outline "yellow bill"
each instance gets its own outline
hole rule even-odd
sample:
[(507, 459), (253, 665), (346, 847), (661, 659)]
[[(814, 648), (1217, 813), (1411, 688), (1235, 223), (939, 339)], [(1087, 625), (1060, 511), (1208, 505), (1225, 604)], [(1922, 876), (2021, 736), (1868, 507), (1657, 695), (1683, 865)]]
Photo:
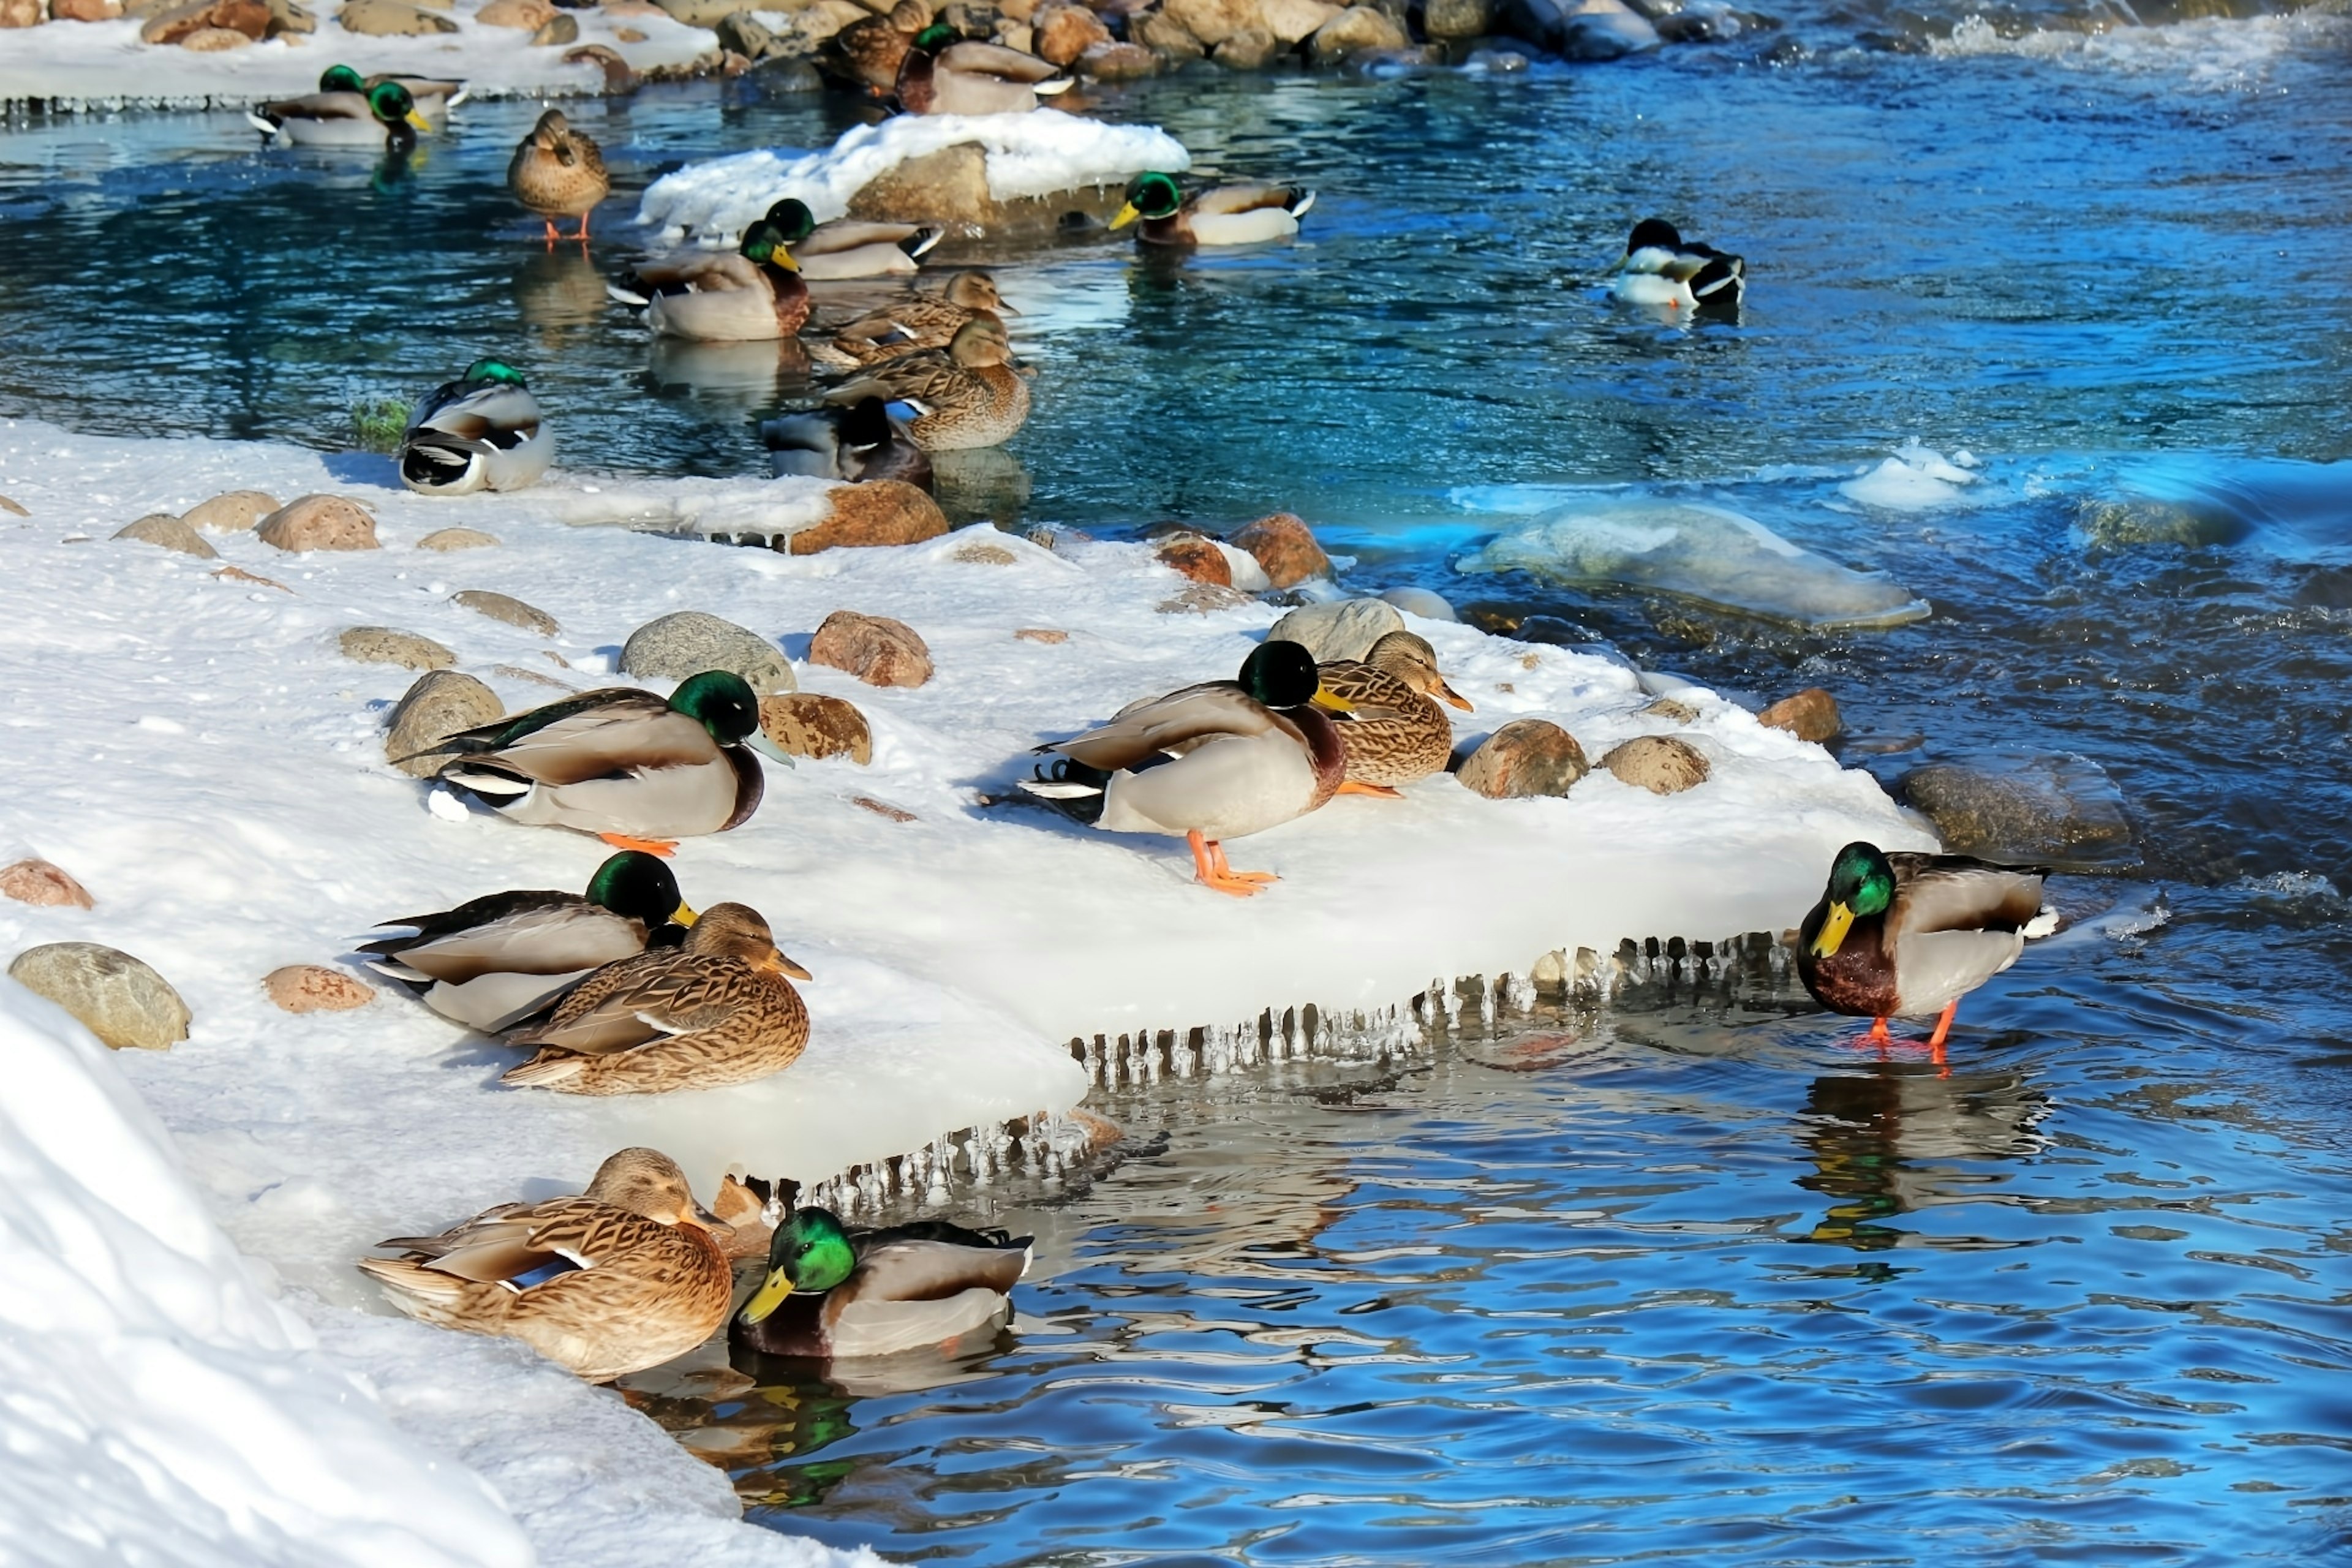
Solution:
[(669, 918), (670, 922), (687, 928), (691, 928), (698, 918), (698, 912), (682, 901), (672, 913)]
[(1116, 231), (1138, 220), (1140, 215), (1139, 210), (1131, 201), (1123, 205), (1118, 213), (1110, 221), (1108, 225), (1109, 229)]
[(1816, 958), (1828, 958), (1836, 954), (1853, 923), (1854, 916), (1853, 910), (1843, 902), (1832, 902), (1822, 929), (1811, 946), (1811, 955)]
[(780, 1268), (772, 1271), (760, 1288), (739, 1311), (739, 1321), (747, 1325), (756, 1325), (771, 1315), (793, 1290), (793, 1281), (785, 1270)]
[(430, 132), (433, 129), (429, 122), (412, 108), (404, 116), (405, 122), (418, 131)]

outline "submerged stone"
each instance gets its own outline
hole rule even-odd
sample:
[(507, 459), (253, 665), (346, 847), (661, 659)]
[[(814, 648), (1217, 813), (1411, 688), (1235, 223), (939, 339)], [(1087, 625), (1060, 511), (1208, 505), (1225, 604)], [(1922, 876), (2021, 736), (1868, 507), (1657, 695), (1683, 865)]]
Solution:
[(2129, 864), (2138, 859), (2120, 794), (2103, 768), (2082, 755), (1996, 751), (1916, 767), (1898, 780), (1895, 792), (1901, 802), (1929, 818), (1948, 851), (1997, 861), (2048, 864), (2058, 868)]

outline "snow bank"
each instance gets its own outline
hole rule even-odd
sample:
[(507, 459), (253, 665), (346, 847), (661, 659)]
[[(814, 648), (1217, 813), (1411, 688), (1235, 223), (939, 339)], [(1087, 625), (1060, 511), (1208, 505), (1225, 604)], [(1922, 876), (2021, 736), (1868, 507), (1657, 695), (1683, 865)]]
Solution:
[[(320, 29), (293, 46), (279, 38), (229, 51), (202, 53), (140, 42), (137, 19), (91, 23), (57, 22), (7, 32), (0, 54), (0, 107), (33, 100), (58, 109), (110, 110), (129, 106), (242, 108), (263, 100), (312, 92), (325, 67), (341, 61), (366, 74), (391, 72), (465, 79), (475, 97), (589, 94), (604, 90), (604, 72), (593, 63), (565, 63), (563, 57), (581, 45), (604, 44), (639, 70), (685, 65), (718, 49), (714, 35), (656, 14), (613, 17), (597, 9), (572, 12), (581, 27), (578, 46), (533, 47), (526, 31), (476, 25), (471, 18), (488, 0), (457, 0), (446, 14), (460, 23), (460, 32), (414, 37), (370, 37), (344, 32), (332, 18), (339, 7), (318, 5)], [(641, 41), (623, 42), (616, 35), (625, 26), (645, 35)]]
[(1123, 183), (1137, 173), (1151, 170), (1176, 172), (1191, 167), (1190, 154), (1175, 139), (1155, 127), (1111, 125), (1045, 108), (1023, 114), (899, 116), (846, 131), (828, 150), (801, 154), (780, 149), (763, 149), (694, 163), (654, 181), (642, 198), (637, 222), (659, 227), (667, 244), (691, 237), (728, 244), (778, 199), (797, 195), (821, 222), (843, 216), (856, 192), (901, 163), (969, 142), (983, 148), (989, 193), (1001, 200)]
[(479, 1478), (402, 1437), (366, 1388), (329, 1363), (304, 1325), (266, 1296), (166, 1152), (168, 1139), (101, 1045), (60, 1010), (6, 980), (0, 985), (0, 1539), (9, 1563), (223, 1564), (523, 1567), (535, 1558), (523, 1534)]

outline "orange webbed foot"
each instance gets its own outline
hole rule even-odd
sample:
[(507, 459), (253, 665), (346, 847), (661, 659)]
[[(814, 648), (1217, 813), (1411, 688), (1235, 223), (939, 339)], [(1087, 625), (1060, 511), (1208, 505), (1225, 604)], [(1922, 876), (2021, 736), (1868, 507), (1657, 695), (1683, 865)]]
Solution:
[(1334, 795), (1360, 795), (1390, 799), (1403, 799), (1402, 792), (1396, 788), (1350, 780), (1339, 784)]
[(1237, 897), (1254, 896), (1267, 882), (1276, 879), (1271, 874), (1234, 872), (1227, 862), (1221, 845), (1208, 839), (1197, 829), (1186, 835), (1195, 860), (1197, 882), (1213, 890)]
[(601, 840), (617, 850), (635, 850), (663, 858), (674, 856), (677, 841), (641, 838), (612, 832), (596, 835)]

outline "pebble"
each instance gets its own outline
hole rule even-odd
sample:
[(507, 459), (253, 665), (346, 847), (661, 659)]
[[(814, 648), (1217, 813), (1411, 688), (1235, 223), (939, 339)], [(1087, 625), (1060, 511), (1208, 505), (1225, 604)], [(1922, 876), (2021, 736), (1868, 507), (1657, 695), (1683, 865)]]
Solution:
[(1068, 67), (1090, 46), (1112, 41), (1110, 31), (1093, 13), (1081, 5), (1055, 5), (1040, 8), (1033, 14), (1031, 52), (1056, 67)]
[(1249, 595), (1234, 589), (1211, 584), (1192, 583), (1172, 598), (1160, 602), (1155, 607), (1156, 612), (1161, 614), (1207, 613), (1245, 605), (1254, 602)]
[[(264, 542), (286, 552), (362, 551), (380, 549), (373, 517), (354, 502), (342, 497), (315, 494), (298, 499), (260, 520), (254, 531)], [(353, 0), (353, 4), (365, 4), (369, 0)]]
[(1433, 591), (1414, 587), (1401, 587), (1389, 590), (1379, 597), (1402, 612), (1424, 619), (1446, 623), (1458, 623), (1460, 618), (1450, 602)]
[(13, 499), (0, 494), (0, 510), (5, 510), (17, 517), (31, 517), (30, 510)]
[(872, 686), (920, 687), (932, 677), (933, 665), (923, 639), (903, 622), (840, 609), (828, 616), (811, 640), (810, 662), (845, 670)]
[(478, 25), (525, 31), (534, 31), (559, 14), (550, 0), (489, 0), (475, 15), (473, 19)]
[(844, 754), (859, 765), (869, 764), (874, 746), (867, 721), (855, 705), (840, 698), (822, 694), (795, 692), (761, 698), (759, 707), (761, 729), (769, 740), (789, 754), (817, 759)]
[(1836, 738), (1844, 730), (1836, 699), (1824, 689), (1811, 687), (1766, 707), (1758, 716), (1759, 724), (1790, 732), (1800, 740), (1819, 743)]
[(185, 512), (182, 520), (194, 529), (215, 532), (236, 532), (252, 530), (259, 521), (280, 509), (281, 503), (269, 493), (247, 489), (220, 493)]
[(52, 863), (37, 858), (26, 858), (0, 868), (0, 896), (26, 904), (47, 907), (76, 907), (87, 910), (93, 907), (93, 899), (77, 879)]
[(217, 559), (217, 552), (182, 519), (167, 513), (153, 513), (142, 518), (119, 530), (111, 538), (134, 540), (159, 546), (167, 550), (205, 559)]
[(1065, 644), (1069, 640), (1069, 635), (1066, 631), (1054, 628), (1017, 628), (1013, 635), (1017, 638), (1041, 644), (1053, 645)]
[(431, 532), (416, 542), (415, 548), (434, 552), (450, 552), (498, 546), (501, 542), (497, 536), (485, 531), (465, 527), (448, 527)]
[(282, 966), (267, 976), (262, 984), (271, 1001), (289, 1014), (305, 1014), (317, 1011), (347, 1011), (365, 1005), (376, 996), (375, 989), (341, 971), (311, 963)]
[(1712, 771), (1706, 756), (1686, 742), (1672, 737), (1649, 734), (1630, 740), (1612, 749), (1601, 759), (1601, 765), (1621, 781), (1662, 795), (1682, 793), (1705, 781)]
[(411, 37), (458, 31), (456, 21), (398, 0), (347, 0), (337, 16), (338, 24), (347, 32), (367, 37)]
[(797, 690), (797, 683), (788, 661), (775, 645), (744, 627), (707, 613), (689, 610), (665, 615), (634, 631), (623, 647), (620, 668), (632, 676), (681, 679), (710, 668), (730, 670), (743, 678), (758, 695)]
[(1264, 568), (1274, 589), (1286, 588), (1313, 578), (1329, 575), (1331, 563), (1306, 523), (1293, 513), (1276, 513), (1254, 521), (1233, 534), (1231, 542), (1253, 555)]
[(1018, 558), (1009, 550), (1001, 545), (981, 542), (960, 544), (952, 552), (950, 558), (959, 563), (992, 565), (1016, 565)]
[(502, 594), (485, 590), (463, 590), (452, 595), (450, 602), (498, 621), (523, 628), (551, 638), (560, 635), (561, 628), (554, 617), (520, 600)]
[(1697, 709), (1690, 704), (1672, 697), (1659, 697), (1640, 710), (1644, 714), (1667, 718), (1678, 723), (1694, 723), (1699, 716)]
[(1928, 817), (1949, 851), (2011, 862), (2053, 861), (2075, 864), (2111, 864), (2132, 857), (2132, 834), (2119, 792), (2103, 769), (2086, 758), (2070, 754), (2005, 753), (1994, 752), (1963, 762), (1929, 762), (1899, 778), (1895, 792), (1901, 802)]
[(506, 664), (492, 666), (491, 674), (564, 691), (576, 691), (580, 689), (542, 672)]
[(901, 480), (878, 479), (834, 486), (827, 493), (829, 514), (824, 521), (791, 534), (786, 548), (791, 554), (804, 555), (839, 547), (885, 547), (929, 541), (948, 532), (947, 519), (931, 495), (918, 487)]
[(421, 756), (457, 732), (488, 724), (504, 716), (505, 708), (496, 694), (475, 677), (444, 668), (426, 673), (415, 681), (392, 712), (384, 742), (386, 761), (410, 777), (430, 778), (450, 759), (445, 754)]
[(1581, 747), (1572, 735), (1552, 721), (1541, 719), (1522, 719), (1507, 723), (1488, 736), (1455, 770), (1460, 784), (1490, 799), (1564, 795), (1591, 770)]
[(915, 814), (869, 796), (855, 795), (850, 797), (852, 804), (895, 822), (905, 823), (918, 820)]
[(165, 1049), (186, 1037), (191, 1016), (182, 998), (163, 978), (142, 961), (113, 948), (89, 942), (69, 942), (37, 946), (19, 954), (9, 966), (9, 977), (64, 1008), (111, 1048)]
[(338, 638), (338, 646), (344, 656), (357, 662), (392, 665), (414, 669), (440, 670), (457, 662), (452, 650), (428, 638), (391, 628), (376, 626), (357, 626), (346, 629)]
[(1213, 542), (1197, 534), (1177, 535), (1161, 541), (1155, 551), (1158, 560), (1192, 581), (1234, 587), (1232, 570), (1223, 552)]
[(1291, 641), (1306, 647), (1318, 663), (1363, 658), (1381, 636), (1406, 628), (1398, 608), (1381, 599), (1349, 599), (1302, 606), (1283, 616), (1267, 633), (1267, 640)]

